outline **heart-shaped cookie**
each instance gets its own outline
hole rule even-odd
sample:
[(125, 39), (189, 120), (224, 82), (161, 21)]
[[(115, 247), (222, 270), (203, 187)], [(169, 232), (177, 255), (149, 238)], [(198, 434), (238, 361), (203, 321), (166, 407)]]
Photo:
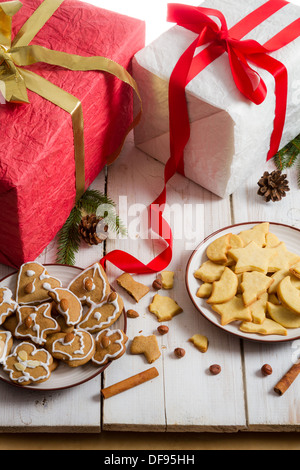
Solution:
[(39, 263), (35, 262), (30, 262), (22, 265), (19, 271), (16, 289), (16, 302), (21, 305), (26, 304), (30, 304), (41, 303), (50, 299), (48, 292), (52, 289), (59, 287), (61, 287), (61, 281), (49, 275), (45, 267)]

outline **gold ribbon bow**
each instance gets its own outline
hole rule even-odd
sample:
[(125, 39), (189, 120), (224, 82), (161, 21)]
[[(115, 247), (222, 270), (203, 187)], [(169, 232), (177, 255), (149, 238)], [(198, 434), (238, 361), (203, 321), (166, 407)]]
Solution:
[[(75, 97), (38, 75), (28, 70), (19, 67), (28, 66), (40, 62), (58, 66), (74, 71), (88, 71), (95, 70), (109, 73), (131, 86), (141, 102), (141, 98), (135, 81), (125, 68), (110, 59), (98, 56), (90, 57), (84, 57), (51, 50), (37, 45), (29, 45), (36, 35), (59, 7), (65, 0), (44, 0), (43, 2), (26, 22), (12, 41), (12, 17), (22, 8), (22, 3), (17, 0), (0, 3), (0, 79), (4, 84), (4, 97), (6, 101), (18, 103), (29, 103), (27, 90), (32, 91), (68, 112), (72, 118), (74, 141), (76, 181), (76, 201), (85, 193), (85, 162), (84, 139), (84, 122), (81, 102)], [(142, 111), (141, 109), (128, 129), (121, 145), (109, 158), (107, 164), (112, 163), (117, 157), (129, 132), (138, 124)]]

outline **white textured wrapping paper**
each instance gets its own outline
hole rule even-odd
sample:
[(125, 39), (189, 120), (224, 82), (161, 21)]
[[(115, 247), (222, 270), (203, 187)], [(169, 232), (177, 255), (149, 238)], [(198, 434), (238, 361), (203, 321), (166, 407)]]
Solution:
[[(185, 151), (185, 176), (221, 197), (225, 197), (233, 193), (256, 167), (261, 165), (267, 159), (275, 114), (275, 85), (273, 76), (250, 63), (251, 67), (258, 71), (266, 84), (268, 91), (265, 101), (258, 106), (244, 98), (235, 85), (230, 68), (226, 52), (190, 82), (186, 89), (191, 128), (191, 137)], [(164, 163), (170, 158), (168, 90), (169, 79), (174, 68), (181, 55), (196, 38), (195, 34), (175, 25), (151, 44), (136, 54), (133, 61), (133, 74), (141, 93), (144, 111), (141, 123), (135, 130), (135, 144), (141, 150)], [(292, 43), (271, 55), (285, 65), (288, 71), (289, 85), (287, 109), (285, 126), (280, 146), (283, 147), (300, 133), (300, 37)], [(263, 44), (300, 16), (300, 8), (292, 4), (288, 4), (248, 34), (244, 39), (254, 39)], [(229, 28), (263, 4), (266, 0), (207, 0), (200, 6), (220, 10), (225, 16)]]

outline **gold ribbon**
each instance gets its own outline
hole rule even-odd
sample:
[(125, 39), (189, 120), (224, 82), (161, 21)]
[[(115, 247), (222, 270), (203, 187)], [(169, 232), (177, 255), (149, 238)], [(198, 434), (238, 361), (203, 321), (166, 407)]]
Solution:
[[(99, 71), (111, 74), (130, 86), (136, 93), (141, 104), (141, 99), (136, 82), (124, 67), (107, 58), (98, 56), (86, 57), (55, 51), (36, 45), (28, 45), (65, 0), (45, 0), (26, 22), (12, 41), (12, 19), (22, 6), (21, 1), (15, 0), (0, 4), (0, 81), (4, 82), (4, 97), (7, 101), (17, 103), (29, 103), (27, 89), (58, 106), (71, 115), (74, 138), (76, 184), (76, 201), (85, 193), (85, 161), (84, 138), (84, 121), (82, 107), (80, 100), (35, 73), (19, 67), (29, 66), (41, 62), (57, 66), (74, 71)], [(111, 164), (117, 157), (121, 151), (124, 142), (128, 134), (140, 121), (142, 110), (142, 104), (141, 109), (127, 130), (121, 145), (108, 159), (107, 164)]]

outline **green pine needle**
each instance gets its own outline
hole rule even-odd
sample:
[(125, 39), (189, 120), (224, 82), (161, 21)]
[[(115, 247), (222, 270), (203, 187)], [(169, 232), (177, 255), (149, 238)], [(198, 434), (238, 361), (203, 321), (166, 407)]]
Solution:
[(81, 216), (81, 211), (76, 205), (72, 210), (66, 222), (60, 231), (58, 237), (57, 264), (75, 265), (75, 256), (79, 249), (80, 243), (80, 236), (78, 230), (82, 215)]
[(97, 210), (96, 215), (99, 217), (103, 217), (104, 219), (104, 223), (108, 225), (109, 230), (125, 237), (127, 234), (127, 229), (117, 214), (114, 206), (105, 204), (104, 206), (100, 205)]
[(297, 161), (300, 154), (300, 133), (298, 136), (289, 143), (275, 155), (274, 160), (276, 165), (278, 169), (282, 171), (288, 168), (291, 168)]
[(105, 212), (106, 222), (110, 230), (122, 235), (126, 235), (127, 231), (124, 225), (117, 214), (115, 209), (116, 205), (109, 197), (99, 191), (91, 189), (88, 189), (74, 207), (71, 212), (67, 220), (58, 235), (57, 262), (59, 264), (64, 264), (73, 266), (75, 263), (76, 254), (78, 253), (81, 241), (79, 233), (79, 227), (83, 214), (90, 214), (97, 213), (98, 209), (103, 205)]

